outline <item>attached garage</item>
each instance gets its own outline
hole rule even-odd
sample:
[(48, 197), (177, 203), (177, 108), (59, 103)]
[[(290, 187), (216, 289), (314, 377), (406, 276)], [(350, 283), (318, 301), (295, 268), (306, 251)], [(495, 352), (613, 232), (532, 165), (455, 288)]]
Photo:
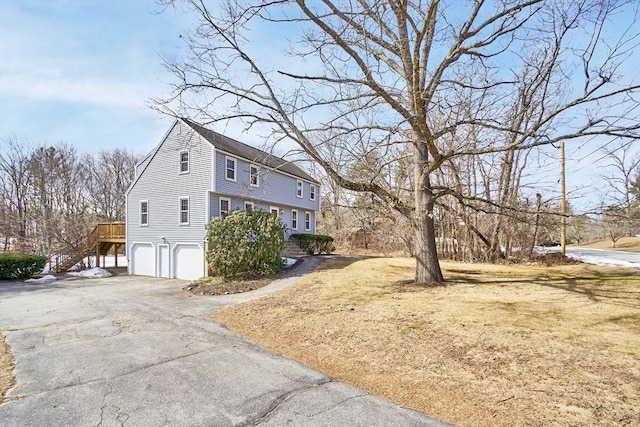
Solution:
[(177, 243), (173, 249), (173, 277), (180, 279), (185, 279), (192, 280), (204, 276), (204, 251), (202, 245), (195, 243)]
[(129, 264), (130, 262), (130, 274), (134, 275), (155, 276), (156, 274), (156, 256), (155, 258), (156, 251), (154, 247), (151, 243), (133, 243), (131, 246)]

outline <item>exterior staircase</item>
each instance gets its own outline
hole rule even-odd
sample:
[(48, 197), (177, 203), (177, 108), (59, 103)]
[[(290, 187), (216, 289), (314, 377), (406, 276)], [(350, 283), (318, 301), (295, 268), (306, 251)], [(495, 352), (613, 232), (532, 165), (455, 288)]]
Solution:
[(282, 256), (292, 258), (297, 258), (307, 256), (307, 253), (302, 249), (300, 247), (297, 243), (290, 241), (285, 241), (284, 248), (282, 252)]
[[(58, 273), (66, 271), (88, 256), (96, 255), (96, 266), (100, 267), (100, 255), (106, 255), (111, 248), (115, 246), (117, 252), (118, 247), (125, 243), (125, 223), (99, 223), (88, 236), (63, 248), (58, 254), (52, 255), (49, 259), (49, 270)], [(116, 267), (117, 265), (117, 255), (116, 257)]]

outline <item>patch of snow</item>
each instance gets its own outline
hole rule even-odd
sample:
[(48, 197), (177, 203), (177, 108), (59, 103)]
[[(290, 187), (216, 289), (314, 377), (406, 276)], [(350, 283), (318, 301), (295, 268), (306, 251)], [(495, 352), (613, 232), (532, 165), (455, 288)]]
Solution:
[[(115, 255), (108, 255), (104, 257), (101, 256), (100, 260), (102, 267), (115, 267)], [(118, 267), (127, 267), (128, 263), (126, 255), (118, 255)], [(91, 256), (83, 259), (85, 267), (89, 263), (91, 265), (95, 265), (95, 256)], [(82, 261), (69, 269), (69, 271), (74, 271), (79, 270), (83, 266)], [(50, 272), (49, 263), (48, 262), (43, 269), (42, 274)], [(55, 269), (55, 261), (53, 258), (51, 261), (51, 266)]]
[(606, 266), (618, 266), (634, 268), (640, 268), (640, 263), (636, 263), (628, 261), (622, 260), (610, 259), (597, 256), (570, 254), (568, 252), (567, 256), (574, 259), (590, 264)]
[(108, 277), (112, 275), (108, 271), (101, 268), (97, 267), (77, 272), (70, 272), (66, 275), (77, 277), (86, 277), (97, 278)]
[[(618, 266), (632, 268), (640, 268), (640, 257), (636, 253), (628, 252), (619, 252), (608, 250), (589, 248), (567, 248), (566, 256), (579, 261), (590, 264), (606, 266)], [(535, 253), (558, 253), (561, 251), (560, 247), (550, 247), (548, 248), (536, 248)]]
[(32, 283), (46, 283), (51, 282), (57, 280), (56, 276), (51, 275), (47, 275), (40, 278), (35, 279), (35, 278), (25, 280), (25, 282)]
[(281, 257), (284, 267), (287, 268), (294, 265), (295, 264), (297, 260), (293, 258), (283, 257)]

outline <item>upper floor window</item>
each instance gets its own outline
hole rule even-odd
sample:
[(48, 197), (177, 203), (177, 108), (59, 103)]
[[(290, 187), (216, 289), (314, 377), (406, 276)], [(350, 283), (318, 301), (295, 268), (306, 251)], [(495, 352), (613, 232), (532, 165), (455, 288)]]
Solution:
[(148, 201), (141, 201), (140, 204), (140, 225), (143, 226), (148, 226)]
[(291, 227), (293, 230), (297, 230), (298, 226), (298, 211), (294, 209), (292, 209), (291, 215), (292, 213), (291, 220)]
[(187, 151), (181, 151), (180, 154), (180, 173), (188, 173), (189, 171), (189, 152)]
[(180, 224), (183, 225), (189, 224), (189, 198), (187, 197), (183, 197), (181, 198), (180, 199)]
[(310, 186), (310, 200), (315, 201), (316, 199), (316, 186), (312, 184)]
[(250, 165), (250, 185), (254, 187), (258, 187), (259, 185), (259, 167), (255, 165)]
[(224, 216), (228, 215), (230, 211), (231, 203), (230, 199), (221, 197), (219, 200), (219, 212), (220, 216)]
[(226, 164), (225, 177), (227, 180), (236, 181), (236, 177), (237, 161), (235, 158), (230, 157), (226, 157)]
[(245, 211), (249, 212), (254, 210), (254, 203), (249, 201), (245, 201), (244, 205)]
[(296, 195), (298, 198), (302, 198), (303, 196), (303, 181), (298, 180), (297, 183), (297, 190)]
[(305, 211), (305, 229), (306, 231), (310, 231), (311, 229), (311, 213), (307, 211), (306, 213)]

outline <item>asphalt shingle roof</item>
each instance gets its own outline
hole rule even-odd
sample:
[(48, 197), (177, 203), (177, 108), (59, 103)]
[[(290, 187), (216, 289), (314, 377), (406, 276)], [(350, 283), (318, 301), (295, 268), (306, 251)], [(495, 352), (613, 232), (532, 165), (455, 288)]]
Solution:
[(254, 163), (264, 165), (272, 169), (281, 171), (316, 184), (320, 184), (317, 181), (295, 164), (291, 162), (230, 138), (208, 129), (186, 118), (182, 118), (183, 121), (206, 140), (218, 149)]

